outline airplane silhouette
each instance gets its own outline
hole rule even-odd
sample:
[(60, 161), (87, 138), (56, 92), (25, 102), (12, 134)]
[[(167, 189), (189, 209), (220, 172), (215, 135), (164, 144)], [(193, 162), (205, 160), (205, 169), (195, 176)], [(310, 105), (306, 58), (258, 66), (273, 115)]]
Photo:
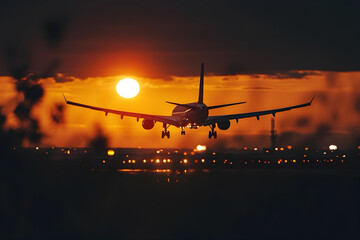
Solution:
[(138, 121), (143, 118), (142, 125), (144, 129), (149, 130), (153, 128), (156, 122), (162, 122), (164, 130), (161, 136), (163, 139), (165, 136), (170, 139), (170, 133), (167, 129), (172, 125), (181, 129), (181, 135), (185, 135), (185, 128), (196, 129), (202, 126), (209, 126), (211, 129), (208, 136), (210, 140), (212, 137), (217, 138), (217, 133), (215, 130), (216, 126), (222, 130), (227, 130), (230, 126), (230, 120), (236, 120), (237, 123), (239, 119), (246, 118), (255, 117), (259, 120), (259, 116), (271, 114), (275, 117), (275, 113), (303, 107), (310, 106), (315, 96), (307, 103), (281, 108), (262, 111), (244, 113), (240, 113), (227, 115), (209, 116), (209, 110), (219, 108), (245, 103), (247, 102), (239, 102), (227, 104), (211, 106), (207, 106), (203, 101), (204, 71), (204, 63), (202, 63), (201, 68), (198, 101), (196, 102), (183, 104), (172, 102), (166, 102), (177, 106), (173, 110), (171, 116), (166, 116), (146, 114), (109, 109), (97, 107), (69, 101), (64, 97), (65, 101), (67, 104), (104, 112), (106, 117), (110, 113), (120, 115), (122, 120), (124, 116), (135, 117)]

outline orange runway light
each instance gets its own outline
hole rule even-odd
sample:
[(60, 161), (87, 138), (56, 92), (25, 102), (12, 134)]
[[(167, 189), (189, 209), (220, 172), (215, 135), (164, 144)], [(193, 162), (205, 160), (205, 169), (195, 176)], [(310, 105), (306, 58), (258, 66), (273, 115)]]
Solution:
[(108, 156), (114, 156), (115, 152), (114, 150), (108, 150), (107, 153)]

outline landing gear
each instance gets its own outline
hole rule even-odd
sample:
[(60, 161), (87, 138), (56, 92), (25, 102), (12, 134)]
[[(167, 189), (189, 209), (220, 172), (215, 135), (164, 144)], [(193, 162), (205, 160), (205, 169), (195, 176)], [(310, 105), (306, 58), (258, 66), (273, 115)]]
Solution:
[(168, 138), (170, 138), (170, 133), (171, 132), (167, 131), (167, 128), (170, 126), (164, 123), (163, 125), (164, 129), (164, 131), (162, 131), (162, 133), (161, 137), (164, 138), (166, 136)]
[(217, 133), (218, 132), (214, 131), (215, 127), (215, 124), (211, 124), (213, 125), (210, 125), (211, 131), (209, 131), (209, 139), (213, 138), (211, 137), (213, 136), (215, 140), (217, 137)]
[(181, 131), (181, 135), (185, 135), (185, 131), (184, 128), (180, 128), (183, 129)]

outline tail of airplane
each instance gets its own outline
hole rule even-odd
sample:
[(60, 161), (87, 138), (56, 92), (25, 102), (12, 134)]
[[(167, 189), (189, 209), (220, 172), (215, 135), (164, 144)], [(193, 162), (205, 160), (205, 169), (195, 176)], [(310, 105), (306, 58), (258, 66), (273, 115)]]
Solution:
[(204, 88), (203, 90), (204, 80), (204, 63), (202, 63), (201, 66), (200, 80), (199, 89), (198, 103), (203, 103), (203, 94)]

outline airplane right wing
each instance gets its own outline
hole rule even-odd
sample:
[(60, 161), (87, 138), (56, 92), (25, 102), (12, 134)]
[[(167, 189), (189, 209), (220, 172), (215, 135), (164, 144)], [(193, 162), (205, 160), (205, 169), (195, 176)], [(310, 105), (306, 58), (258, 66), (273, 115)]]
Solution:
[(280, 112), (287, 111), (292, 109), (306, 107), (306, 106), (310, 106), (315, 96), (307, 103), (281, 108), (262, 111), (244, 113), (227, 115), (211, 116), (210, 115), (204, 124), (205, 126), (210, 125), (224, 121), (236, 119), (236, 120), (240, 119), (245, 118), (255, 117), (259, 119), (260, 116), (265, 115), (271, 114), (275, 117), (275, 113)]
[(168, 116), (154, 115), (146, 114), (131, 112), (122, 111), (104, 108), (87, 105), (75, 102), (69, 101), (64, 97), (65, 101), (67, 104), (76, 106), (90, 109), (105, 112), (105, 116), (107, 116), (109, 112), (110, 113), (120, 115), (122, 119), (124, 115), (125, 116), (134, 117), (138, 119), (143, 119), (152, 120), (156, 122), (160, 122), (178, 127), (180, 126), (180, 125), (176, 118), (172, 116)]

